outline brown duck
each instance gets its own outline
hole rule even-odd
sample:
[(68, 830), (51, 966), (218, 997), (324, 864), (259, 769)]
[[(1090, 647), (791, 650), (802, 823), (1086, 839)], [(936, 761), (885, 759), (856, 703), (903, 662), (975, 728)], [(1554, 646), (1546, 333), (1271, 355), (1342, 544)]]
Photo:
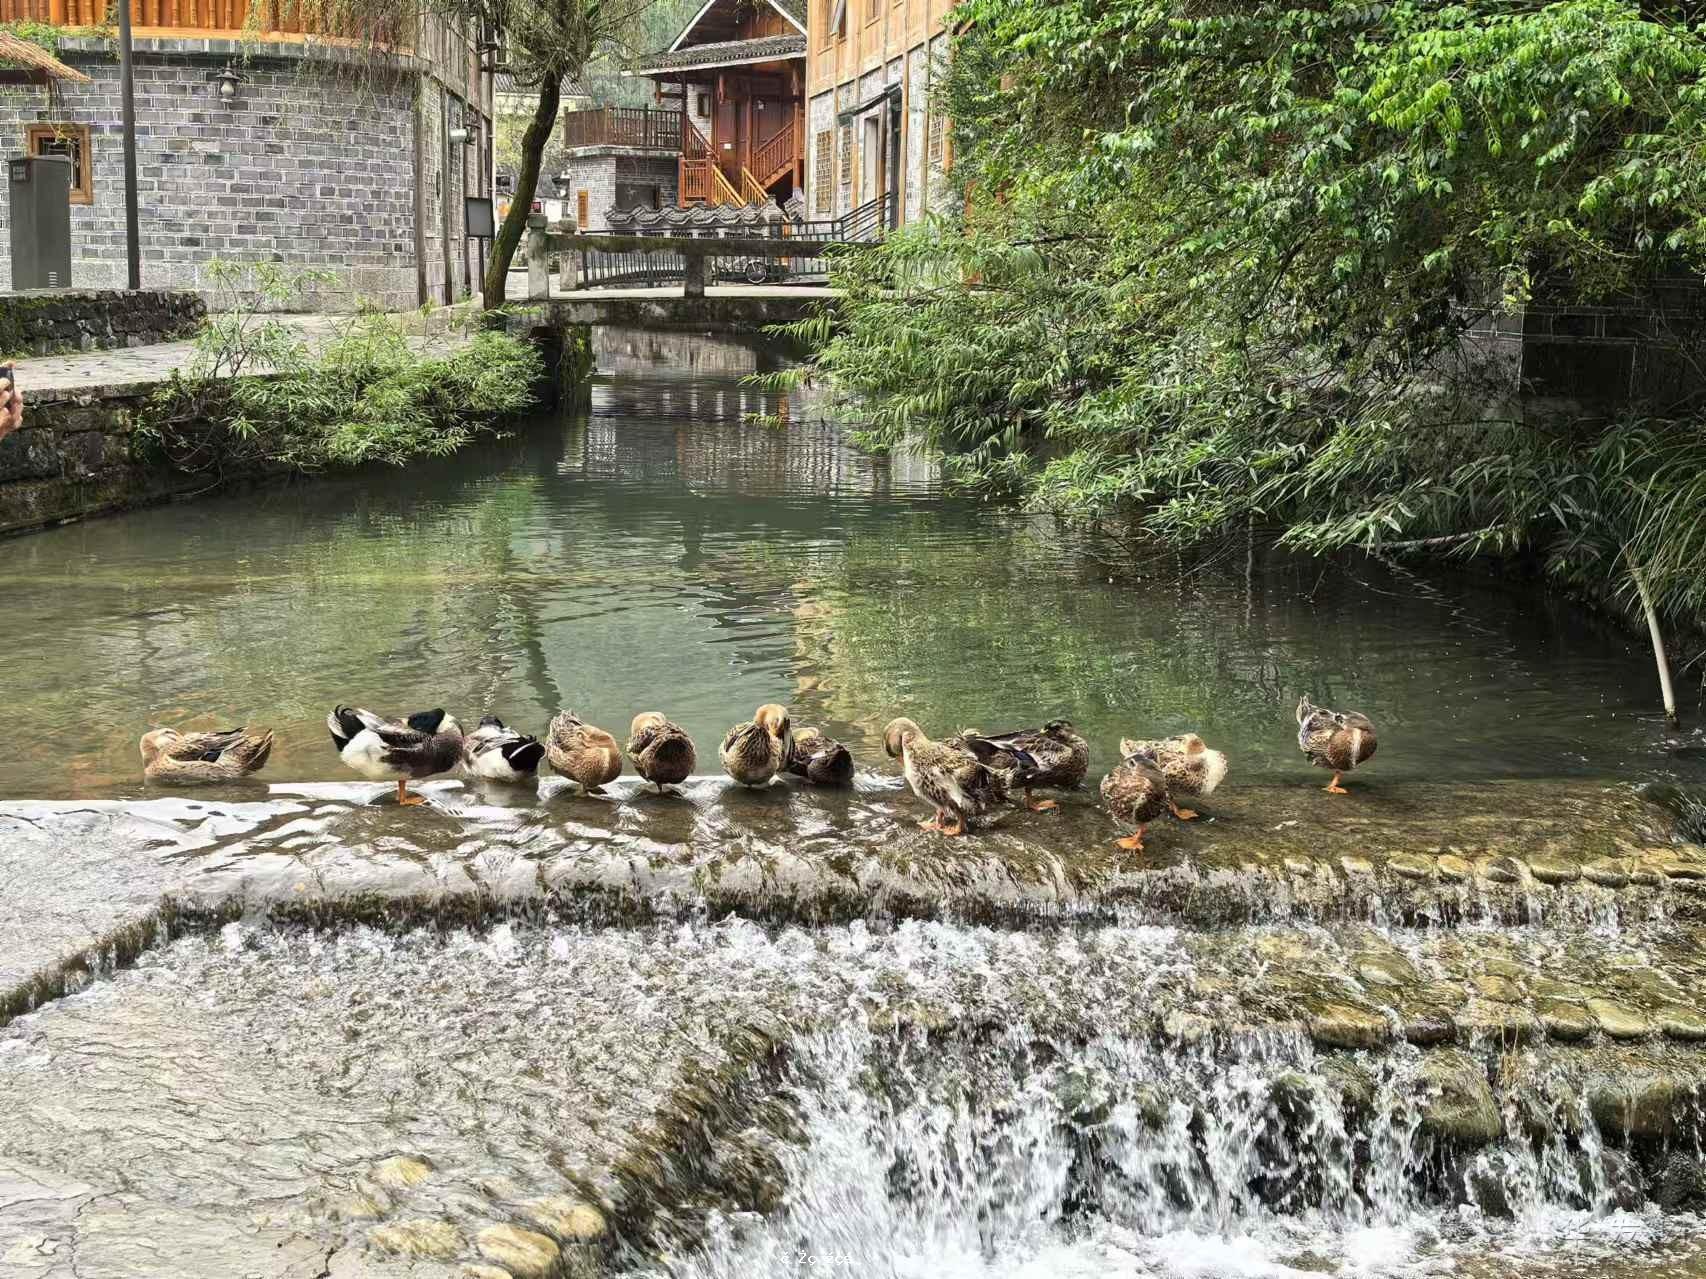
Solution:
[(1332, 794), (1349, 794), (1340, 783), (1342, 775), (1353, 770), (1374, 756), (1377, 746), (1375, 726), (1367, 716), (1359, 712), (1338, 712), (1314, 706), (1306, 695), (1300, 700), (1296, 713), (1299, 746), (1314, 765), (1334, 770), (1333, 780), (1323, 789)]
[(1199, 734), (1189, 733), (1153, 741), (1121, 740), (1121, 758), (1142, 755), (1151, 759), (1162, 774), (1167, 783), (1170, 811), (1180, 820), (1193, 820), (1200, 815), (1195, 810), (1178, 807), (1176, 800), (1178, 795), (1207, 796), (1213, 793), (1224, 779), (1228, 766), (1227, 756), (1223, 752), (1209, 748)]
[[(921, 829), (937, 831), (952, 838), (966, 834), (969, 822), (1008, 802), (1011, 774), (983, 762), (967, 750), (947, 742), (931, 741), (911, 719), (899, 718), (888, 723), (883, 734), (886, 753), (902, 760), (904, 776), (915, 794), (933, 806), (935, 813), (931, 820), (918, 823)], [(953, 814), (953, 826), (943, 824), (948, 814)]]
[(846, 746), (828, 737), (816, 728), (805, 727), (794, 733), (792, 754), (787, 766), (787, 771), (820, 786), (846, 786), (851, 784), (855, 770), (852, 754)]
[(643, 712), (633, 718), (626, 749), (629, 760), (642, 778), (656, 786), (661, 794), (667, 787), (677, 785), (691, 776), (697, 764), (696, 747), (686, 731), (659, 712)]
[(1081, 785), (1088, 771), (1089, 749), (1086, 741), (1065, 719), (1054, 719), (1039, 729), (1027, 729), (995, 734), (982, 734), (974, 730), (964, 730), (949, 743), (968, 751), (989, 766), (1011, 775), (1013, 783), (1023, 788), (1024, 802), (1031, 811), (1047, 811), (1059, 807), (1055, 800), (1034, 801), (1032, 794), (1033, 787), (1073, 789)]
[(622, 772), (622, 754), (614, 737), (607, 731), (585, 723), (573, 711), (563, 711), (550, 724), (546, 744), (546, 758), (553, 770), (579, 785), (585, 794), (600, 795), (604, 785), (616, 779)]
[(756, 711), (753, 720), (742, 722), (729, 730), (720, 746), (720, 758), (726, 772), (739, 783), (754, 788), (767, 785), (787, 766), (793, 755), (793, 739), (787, 710), (779, 704), (765, 704)]
[(1135, 828), (1133, 834), (1115, 841), (1121, 848), (1141, 852), (1144, 848), (1145, 827), (1168, 811), (1171, 805), (1166, 780), (1153, 757), (1142, 753), (1134, 753), (1123, 757), (1121, 761), (1101, 782), (1100, 791), (1108, 810), (1118, 821)]
[(268, 760), (274, 741), (274, 734), (268, 730), (252, 732), (240, 727), (232, 730), (184, 733), (168, 728), (157, 729), (144, 734), (139, 742), (146, 780), (176, 784), (220, 783), (234, 781), (259, 771)]

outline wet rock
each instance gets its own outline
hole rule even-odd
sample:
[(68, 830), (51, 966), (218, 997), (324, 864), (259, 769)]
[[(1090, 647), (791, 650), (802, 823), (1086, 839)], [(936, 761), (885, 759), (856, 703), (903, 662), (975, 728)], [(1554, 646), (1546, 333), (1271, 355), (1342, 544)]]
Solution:
[(1653, 1181), (1652, 1196), (1655, 1203), (1667, 1214), (1706, 1212), (1706, 1165), (1699, 1156), (1674, 1149), (1668, 1154)]
[(1478, 868), (1482, 877), (1493, 882), (1510, 884), (1521, 883), (1526, 875), (1526, 869), (1520, 860), (1508, 856), (1500, 856), (1481, 862)]
[(1525, 997), (1522, 988), (1513, 978), (1488, 973), (1479, 975), (1472, 979), (1472, 984), (1479, 993), (1489, 999), (1506, 1003), (1518, 1003)]
[(1441, 878), (1451, 882), (1462, 882), (1470, 878), (1473, 868), (1470, 862), (1463, 857), (1452, 854), (1444, 854), (1437, 858), (1435, 864)]
[(1549, 856), (1534, 856), (1528, 860), (1529, 869), (1535, 879), (1543, 883), (1556, 885), (1574, 882), (1581, 877), (1581, 870), (1573, 863), (1560, 858)]
[(1587, 1001), (1587, 1010), (1605, 1034), (1613, 1039), (1626, 1040), (1644, 1037), (1652, 1032), (1652, 1026), (1639, 1011), (1625, 1004), (1610, 999), (1596, 998)]
[(1584, 1003), (1586, 999), (1594, 996), (1596, 992), (1579, 984), (1541, 977), (1533, 980), (1530, 989), (1536, 997), (1576, 1003)]
[(560, 1257), (560, 1248), (551, 1238), (538, 1233), (505, 1224), (484, 1228), (476, 1238), (478, 1250), (485, 1257), (500, 1264), (518, 1279), (544, 1279), (554, 1272)]
[(1514, 1219), (1515, 1212), (1509, 1196), (1509, 1180), (1504, 1174), (1481, 1159), (1468, 1161), (1463, 1167), (1460, 1176), (1458, 1202), (1475, 1205), (1486, 1217), (1504, 1220)]
[(1339, 866), (1345, 875), (1352, 878), (1372, 875), (1374, 868), (1372, 861), (1363, 857), (1346, 855), (1339, 859)]
[(1389, 1042), (1392, 1036), (1392, 1028), (1385, 1018), (1369, 1010), (1345, 1003), (1324, 1003), (1313, 1006), (1308, 1013), (1308, 1030), (1314, 1040), (1323, 1046), (1352, 1049), (1366, 1049), (1379, 1047)]
[(1638, 1140), (1662, 1140), (1673, 1136), (1679, 1127), (1679, 1120), (1692, 1103), (1688, 1090), (1676, 1080), (1658, 1074), (1600, 1080), (1589, 1091), (1589, 1108), (1601, 1132), (1617, 1137)]
[(1382, 987), (1393, 987), (1413, 984), (1419, 979), (1416, 970), (1405, 958), (1395, 952), (1373, 954), (1367, 953), (1356, 956), (1354, 963), (1359, 979), (1366, 984)]
[(1408, 854), (1396, 854), (1389, 858), (1387, 864), (1390, 870), (1402, 877), (1413, 880), (1431, 880), (1434, 876), (1436, 868), (1435, 863), (1429, 859)]
[(1348, 1126), (1362, 1123), (1372, 1115), (1375, 1098), (1375, 1087), (1371, 1074), (1353, 1059), (1332, 1059), (1322, 1063), (1320, 1070), (1322, 1078), (1338, 1098)]
[(514, 1279), (510, 1272), (500, 1267), (471, 1263), (464, 1266), (460, 1273), (463, 1279)]
[(1467, 1054), (1452, 1049), (1426, 1055), (1418, 1074), (1418, 1081), (1427, 1091), (1419, 1109), (1421, 1130), (1439, 1139), (1463, 1146), (1480, 1146), (1495, 1142), (1502, 1134), (1502, 1118), (1482, 1067)]
[(1524, 1007), (1480, 998), (1472, 998), (1455, 1014), (1460, 1033), (1471, 1041), (1494, 1041), (1507, 1045), (1533, 1042), (1541, 1037), (1542, 1031), (1538, 1018)]
[(387, 1190), (398, 1191), (407, 1190), (425, 1181), (434, 1170), (434, 1165), (424, 1158), (413, 1156), (396, 1156), (386, 1159), (375, 1165), (371, 1172), (372, 1180)]
[(464, 1242), (461, 1232), (451, 1223), (430, 1219), (415, 1219), (374, 1227), (368, 1237), (371, 1244), (383, 1251), (397, 1255), (447, 1260), (453, 1258), (462, 1251)]
[(1456, 1038), (1457, 1030), (1455, 1019), (1449, 1009), (1433, 1004), (1404, 1005), (1401, 1011), (1404, 1038), (1410, 1043), (1420, 1046), (1429, 1046), (1452, 1042)]
[(1162, 1022), (1163, 1033), (1170, 1038), (1185, 1044), (1194, 1044), (1213, 1034), (1214, 1024), (1209, 1018), (1197, 1014), (1176, 1010), (1164, 1015)]
[(1639, 1165), (1625, 1153), (1614, 1149), (1603, 1149), (1599, 1155), (1600, 1173), (1607, 1197), (1613, 1207), (1625, 1211), (1640, 1211), (1647, 1201), (1644, 1179)]
[(388, 1214), (392, 1206), (390, 1198), (379, 1187), (357, 1189), (332, 1201), (328, 1209), (328, 1214), (333, 1220), (356, 1221), (381, 1219)]
[(1450, 1009), (1460, 1008), (1466, 1003), (1469, 997), (1462, 985), (1454, 981), (1434, 981), (1422, 985), (1410, 993), (1417, 1001)]
[(1317, 864), (1309, 859), (1293, 856), (1288, 856), (1283, 859), (1285, 867), (1293, 874), (1305, 878), (1314, 878), (1317, 872)]
[(1303, 937), (1295, 933), (1270, 933), (1257, 938), (1255, 948), (1258, 955), (1274, 963), (1287, 965), (1301, 962), (1311, 957), (1311, 949)]
[(1670, 1038), (1686, 1042), (1697, 1042), (1706, 1040), (1706, 1016), (1694, 1009), (1679, 1005), (1668, 1005), (1657, 1009), (1653, 1019), (1659, 1030)]
[(600, 1210), (584, 1202), (565, 1196), (551, 1196), (530, 1201), (524, 1207), (525, 1214), (531, 1221), (564, 1242), (588, 1242), (601, 1238), (607, 1229), (605, 1217)]
[(1588, 1038), (1596, 1024), (1582, 1005), (1565, 1001), (1548, 999), (1541, 1001), (1537, 1006), (1538, 1017), (1547, 1035), (1552, 1039), (1565, 1042), (1575, 1042)]
[(1316, 1110), (1316, 1098), (1314, 1085), (1308, 1077), (1298, 1072), (1286, 1072), (1276, 1077), (1270, 1087), (1269, 1100), (1281, 1117), (1290, 1124), (1301, 1128), (1310, 1122)]
[(1629, 884), (1632, 865), (1627, 859), (1622, 859), (1606, 857), (1593, 860), (1582, 866), (1582, 875), (1592, 883), (1609, 888), (1622, 888)]
[(1481, 962), (1482, 970), (1489, 974), (1507, 979), (1513, 982), (1526, 983), (1532, 975), (1530, 965), (1496, 954), (1484, 956)]

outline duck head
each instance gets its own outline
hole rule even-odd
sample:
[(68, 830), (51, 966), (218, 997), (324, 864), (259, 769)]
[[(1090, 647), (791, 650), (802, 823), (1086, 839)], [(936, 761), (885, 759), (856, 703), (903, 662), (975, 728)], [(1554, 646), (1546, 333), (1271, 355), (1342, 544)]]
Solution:
[(1057, 737), (1063, 737), (1075, 733), (1075, 728), (1072, 722), (1064, 718), (1049, 720), (1043, 727), (1044, 733)]
[(657, 728), (666, 722), (666, 718), (661, 712), (649, 711), (635, 715), (631, 721), (630, 736), (635, 738), (645, 731)]
[(922, 736), (921, 730), (912, 720), (905, 718), (895, 718), (885, 728), (883, 737), (886, 754), (894, 758), (901, 757), (906, 746), (917, 737)]
[(786, 708), (778, 704), (767, 704), (758, 708), (754, 716), (754, 722), (766, 730), (773, 738), (785, 738), (789, 735), (790, 723)]
[(140, 741), (140, 752), (145, 765), (151, 764), (165, 751), (182, 736), (177, 731), (167, 728), (153, 730), (143, 735)]

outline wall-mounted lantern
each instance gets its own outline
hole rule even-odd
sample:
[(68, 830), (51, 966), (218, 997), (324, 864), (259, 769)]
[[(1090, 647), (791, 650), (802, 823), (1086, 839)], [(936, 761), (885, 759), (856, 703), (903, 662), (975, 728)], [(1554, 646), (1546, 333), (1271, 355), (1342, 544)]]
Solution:
[(450, 129), (448, 133), (448, 139), (453, 144), (473, 145), (474, 141), (473, 123), (476, 117), (473, 112), (464, 107), (462, 113), (462, 123)]
[(218, 87), (217, 91), (221, 100), (228, 103), (235, 98), (238, 85), (247, 79), (237, 71), (229, 60), (220, 71), (208, 74), (209, 82), (217, 82)]

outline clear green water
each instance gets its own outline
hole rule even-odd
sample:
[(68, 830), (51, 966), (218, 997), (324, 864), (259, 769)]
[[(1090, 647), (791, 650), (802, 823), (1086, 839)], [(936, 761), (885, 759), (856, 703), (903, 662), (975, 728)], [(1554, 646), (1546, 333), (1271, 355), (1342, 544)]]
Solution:
[(663, 709), (708, 746), (761, 703), (775, 699), (852, 743), (865, 766), (885, 769), (879, 730), (901, 712), (933, 731), (1006, 728), (1063, 714), (1077, 722), (1105, 765), (1121, 735), (1196, 729), (1232, 755), (1234, 776), (1319, 782), (1296, 753), (1292, 709), (1300, 693), (1370, 714), (1381, 728), (1380, 756), (1360, 778), (1373, 791), (1412, 779), (1550, 776), (1706, 779), (1702, 740), (1664, 733), (1644, 647), (1525, 590), (1496, 583), (1432, 582), (1364, 562), (1343, 566), (1234, 549), (1196, 573), (1166, 561), (1137, 571), (1101, 543), (1040, 518), (944, 495), (933, 467), (914, 458), (869, 458), (848, 447), (836, 429), (799, 420), (782, 431), (743, 424), (743, 415), (775, 406), (739, 380), (755, 355), (733, 344), (611, 340), (589, 412), (529, 423), (510, 439), (410, 470), (329, 478), (94, 521), (0, 543), (3, 631), (14, 738), (0, 758), (0, 796), (58, 797), (139, 792), (138, 735), (150, 726), (270, 725), (281, 735), (268, 778), (307, 781), (345, 777), (322, 728), (326, 709), (343, 700), (394, 713), (443, 704), (468, 723), (489, 712), (536, 732), (563, 706), (622, 733), (635, 711)]

